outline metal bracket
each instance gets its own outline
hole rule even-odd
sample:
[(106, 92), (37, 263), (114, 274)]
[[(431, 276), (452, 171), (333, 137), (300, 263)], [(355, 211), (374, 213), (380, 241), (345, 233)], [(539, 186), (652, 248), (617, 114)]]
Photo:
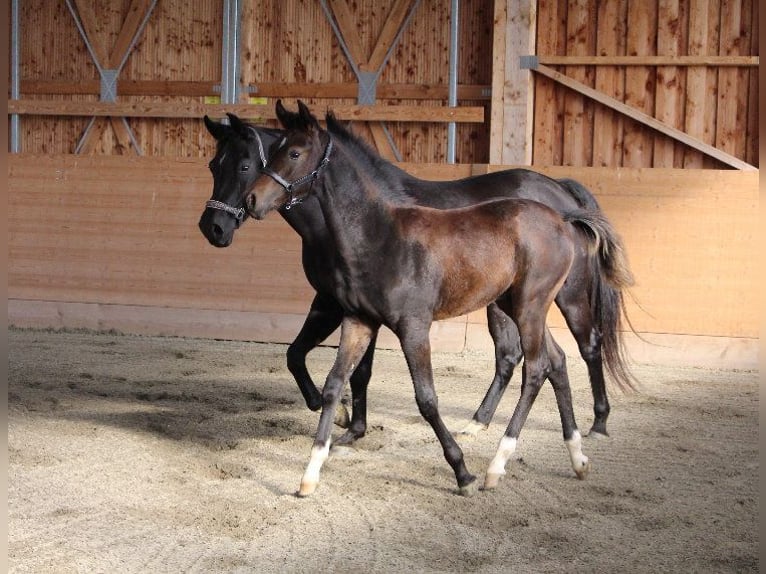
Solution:
[(358, 81), (358, 90), (357, 103), (360, 105), (374, 105), (376, 100), (376, 94), (377, 80), (379, 72), (374, 72), (362, 71), (360, 70), (357, 75)]
[(117, 81), (120, 71), (116, 69), (100, 69), (101, 83), (101, 87), (100, 100), (106, 102), (115, 102), (117, 97)]
[(539, 64), (539, 59), (537, 55), (524, 55), (519, 58), (520, 69), (537, 69)]

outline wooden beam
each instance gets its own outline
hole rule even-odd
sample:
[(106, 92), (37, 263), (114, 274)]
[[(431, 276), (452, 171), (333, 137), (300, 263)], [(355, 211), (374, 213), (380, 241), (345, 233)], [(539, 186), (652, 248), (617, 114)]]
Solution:
[(116, 138), (119, 153), (123, 155), (134, 154), (138, 155), (138, 150), (134, 149), (128, 128), (124, 122), (124, 118), (110, 117), (109, 120)]
[[(218, 95), (216, 88), (221, 82), (215, 81), (130, 80), (117, 80), (117, 91), (120, 96), (164, 96), (197, 97)], [(254, 90), (251, 95), (261, 97), (310, 98), (355, 98), (359, 90), (355, 83), (311, 83), (267, 82), (249, 85)], [(85, 94), (99, 95), (101, 83), (97, 80), (30, 80), (21, 80), (20, 92), (25, 95), (62, 95)], [(410, 84), (395, 83), (377, 85), (377, 99), (448, 100), (448, 86), (444, 84)], [(480, 84), (458, 84), (458, 100), (482, 101), (490, 99), (491, 86)]]
[(504, 97), (504, 89), (506, 81), (506, 47), (507, 11), (506, 0), (495, 0), (494, 5), (492, 59), (492, 95), (490, 129), (490, 163), (502, 164), (504, 137), (504, 118), (505, 114)]
[(532, 161), (532, 151), (534, 88), (533, 77), (529, 71), (518, 66), (519, 57), (534, 50), (537, 19), (537, 0), (505, 0), (506, 5), (505, 16), (505, 44), (502, 64), (504, 67), (502, 93), (503, 118), (500, 137), (501, 163), (509, 165), (530, 165)]
[(132, 0), (127, 14), (111, 52), (108, 63), (109, 68), (114, 69), (118, 68), (122, 60), (127, 54), (130, 49), (133, 40), (150, 6), (151, 0)]
[(537, 57), (540, 64), (547, 65), (578, 65), (601, 66), (698, 66), (727, 67), (731, 66), (740, 67), (759, 67), (759, 56), (707, 56), (699, 55), (677, 56), (559, 56), (539, 55)]
[(96, 64), (103, 67), (108, 61), (109, 54), (105, 44), (101, 36), (97, 32), (97, 21), (92, 3), (84, 0), (74, 0), (77, 10), (78, 15), (88, 42), (89, 42), (97, 60)]
[(390, 11), (387, 19), (373, 49), (372, 54), (366, 62), (360, 63), (360, 68), (362, 71), (375, 72), (383, 65), (387, 52), (394, 42), (416, 0), (396, 0)]
[[(8, 114), (59, 116), (113, 116), (154, 118), (201, 118), (206, 114), (212, 117), (223, 117), (226, 112), (232, 112), (244, 118), (263, 121), (275, 119), (274, 106), (267, 105), (234, 104), (230, 105), (214, 104), (186, 103), (181, 107), (175, 102), (95, 102), (35, 100), (22, 99), (8, 101)], [(484, 123), (484, 108), (465, 106), (454, 107), (442, 106), (436, 107), (393, 105), (358, 106), (354, 105), (339, 105), (332, 108), (339, 119), (366, 121), (438, 122)], [(325, 110), (323, 106), (317, 112), (321, 117)]]
[(381, 122), (368, 122), (368, 126), (373, 140), (379, 154), (385, 159), (391, 162), (396, 162), (397, 160), (394, 150), (385, 132), (384, 124)]
[(367, 62), (367, 55), (359, 36), (356, 24), (350, 11), (346, 0), (328, 0), (328, 4), (336, 21), (339, 30), (344, 42), (355, 65), (361, 62)]
[(664, 123), (651, 116), (568, 77), (544, 65), (539, 65), (534, 71), (543, 75), (621, 113), (642, 124), (650, 127), (689, 146), (731, 166), (744, 171), (758, 171), (756, 167), (738, 158), (716, 148), (675, 128)]

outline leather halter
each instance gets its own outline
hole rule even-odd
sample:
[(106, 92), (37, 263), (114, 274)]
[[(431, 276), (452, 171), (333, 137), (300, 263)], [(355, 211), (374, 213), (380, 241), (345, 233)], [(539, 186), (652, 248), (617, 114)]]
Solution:
[(267, 175), (285, 189), (289, 195), (288, 202), (284, 205), (285, 209), (289, 210), (295, 205), (301, 203), (305, 197), (295, 197), (293, 194), (294, 189), (306, 183), (313, 183), (320, 175), (322, 170), (330, 161), (329, 157), (333, 148), (333, 142), (330, 136), (322, 159), (314, 171), (291, 182), (286, 181), (283, 177), (265, 165), (261, 171), (263, 174)]

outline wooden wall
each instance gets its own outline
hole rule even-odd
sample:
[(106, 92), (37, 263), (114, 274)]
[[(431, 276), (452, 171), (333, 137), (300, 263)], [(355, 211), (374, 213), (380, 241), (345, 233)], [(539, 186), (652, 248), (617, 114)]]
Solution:
[[(539, 0), (537, 20), (537, 53), (541, 61), (556, 61), (555, 57), (659, 57), (663, 65), (560, 65), (555, 68), (580, 82), (757, 167), (758, 163), (758, 65), (728, 65), (724, 61), (742, 56), (758, 56), (758, 1), (746, 0)], [(685, 168), (723, 168), (723, 164), (544, 77), (535, 76), (534, 165), (548, 165)], [(707, 65), (686, 65), (683, 58), (711, 57)]]
[[(540, 61), (583, 85), (753, 165), (758, 166), (758, 66), (753, 57), (758, 57), (758, 2), (754, 0), (475, 0), (460, 2), (459, 106), (485, 108), (484, 120), (457, 124), (457, 163), (530, 163), (538, 165), (728, 169), (726, 165), (538, 73), (519, 70), (519, 56), (536, 54)], [(299, 96), (314, 106), (315, 111), (356, 102), (357, 81), (318, 0), (262, 0), (242, 4), (242, 83), (253, 93), (243, 95), (242, 101), (272, 106), (279, 96), (291, 104)], [(214, 98), (221, 76), (222, 0), (199, 0), (191, 13), (183, 0), (160, 0), (120, 76), (118, 103), (170, 103), (177, 110), (188, 109)], [(22, 99), (60, 102), (64, 114), (67, 102), (98, 102), (98, 73), (63, 0), (27, 0), (22, 3)], [(450, 1), (422, 0), (379, 76), (378, 103), (415, 105), (424, 111), (447, 103)], [(144, 155), (200, 158), (211, 153), (213, 144), (198, 118), (148, 118), (137, 112), (127, 120)], [(391, 38), (388, 21), (414, 0), (333, 0), (329, 2), (359, 62), (372, 58), (380, 38)], [(101, 62), (118, 59), (125, 44), (121, 31), (136, 7), (148, 7), (149, 0), (79, 0), (75, 2), (88, 28)], [(22, 117), (22, 150), (33, 153), (72, 153), (91, 118), (85, 116), (41, 116), (32, 111)], [(429, 163), (446, 161), (446, 123), (393, 120), (385, 123), (404, 161)], [(128, 154), (133, 150), (119, 118), (97, 118), (93, 134), (83, 151), (94, 154)], [(497, 122), (497, 107), (516, 105), (532, 73), (530, 111)], [(380, 122), (359, 122), (358, 128), (371, 143), (385, 140)], [(528, 145), (533, 149), (516, 157), (508, 154)], [(574, 64), (571, 58), (584, 58), (587, 64)], [(498, 42), (500, 34), (507, 37), (507, 46)], [(515, 40), (523, 30), (525, 41)]]
[[(289, 104), (299, 96), (321, 113), (329, 106), (356, 103), (357, 81), (317, 0), (262, 0), (242, 3), (242, 82), (252, 93), (243, 95), (242, 101), (273, 105), (279, 96)], [(214, 100), (221, 76), (222, 4), (220, 0), (195, 1), (193, 12), (183, 0), (160, 0), (152, 14), (120, 77), (118, 102), (175, 102), (180, 107)], [(98, 102), (99, 76), (64, 1), (30, 0), (21, 3), (22, 99)], [(379, 79), (378, 102), (388, 104), (416, 104), (424, 108), (446, 104), (449, 72), (449, 1), (423, 0), (403, 33)], [(489, 93), (481, 91), (491, 83), (491, 43), (485, 42), (492, 29), (492, 0), (478, 0), (464, 4), (461, 11), (460, 106), (489, 106)], [(214, 144), (199, 119), (133, 118), (127, 119), (145, 156), (201, 157), (214, 151)], [(36, 153), (72, 153), (90, 118), (24, 115), (22, 119), (22, 151)], [(391, 137), (407, 161), (440, 162), (446, 159), (446, 123), (394, 122), (388, 123)], [(95, 0), (78, 2), (84, 14), (93, 12), (92, 36), (108, 58), (133, 2), (129, 0)], [(403, 3), (392, 0), (366, 0), (347, 3), (363, 50), (371, 52), (392, 7)], [(457, 155), (458, 162), (488, 161), (488, 126), (480, 122), (458, 124)], [(98, 118), (98, 133), (85, 153), (120, 154), (132, 152), (117, 136), (109, 119)]]
[[(302, 273), (298, 236), (275, 214), (262, 222), (248, 221), (228, 249), (210, 247), (196, 226), (212, 186), (204, 159), (55, 156), (23, 154), (10, 157), (9, 222), (9, 314), (12, 324), (57, 327), (117, 328), (129, 332), (206, 336), (284, 342), (295, 337), (313, 295)], [(638, 332), (758, 341), (760, 299), (754, 253), (758, 229), (758, 174), (725, 170), (548, 168), (545, 172), (556, 177), (574, 177), (590, 187), (624, 239), (637, 284), (628, 300), (628, 311)], [(469, 335), (476, 325), (485, 338), (483, 311), (438, 325), (433, 346), (441, 350), (461, 350), (473, 344)], [(453, 178), (500, 166), (402, 164), (407, 170), (431, 179)], [(562, 327), (561, 318), (552, 314), (552, 325)]]

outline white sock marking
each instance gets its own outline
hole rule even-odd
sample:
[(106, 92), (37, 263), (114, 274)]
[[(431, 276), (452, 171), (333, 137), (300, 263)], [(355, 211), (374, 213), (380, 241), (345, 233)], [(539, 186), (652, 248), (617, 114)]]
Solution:
[(330, 444), (330, 440), (324, 447), (312, 447), (310, 459), (302, 479), (302, 483), (313, 484), (317, 484), (319, 481), (320, 472), (323, 464), (329, 456)]
[(588, 462), (588, 457), (582, 453), (582, 439), (579, 431), (575, 430), (570, 440), (565, 441), (565, 443), (569, 452), (572, 467), (576, 472), (580, 471), (586, 467)]
[(505, 436), (503, 436), (499, 444), (497, 452), (490, 464), (487, 471), (488, 474), (497, 475), (505, 475), (505, 466), (507, 462), (514, 453), (517, 446), (517, 439)]

